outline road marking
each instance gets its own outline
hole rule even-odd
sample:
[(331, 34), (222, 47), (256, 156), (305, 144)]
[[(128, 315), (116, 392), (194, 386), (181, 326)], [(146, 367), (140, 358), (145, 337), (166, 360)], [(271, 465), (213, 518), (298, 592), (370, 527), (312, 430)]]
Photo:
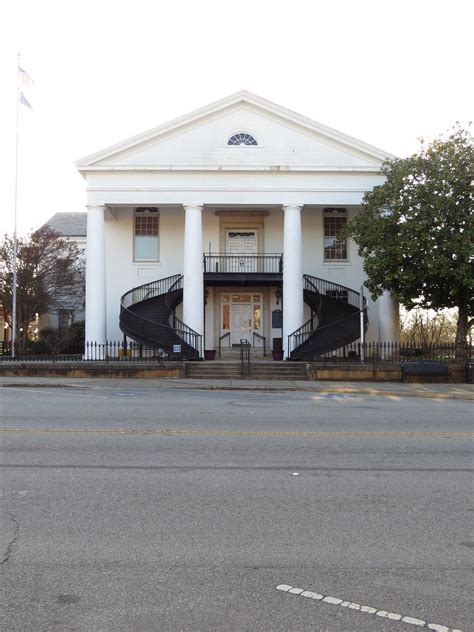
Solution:
[(86, 433), (105, 434), (174, 436), (219, 436), (242, 437), (303, 437), (326, 438), (343, 438), (347, 437), (358, 438), (447, 438), (474, 438), (474, 432), (375, 432), (353, 431), (239, 431), (211, 430), (150, 429), (104, 428), (0, 428), (0, 433), (29, 433), (33, 434), (52, 433)]
[(63, 395), (79, 397), (108, 399), (109, 397), (105, 395), (92, 395), (73, 393), (68, 390), (66, 391), (46, 391), (42, 389), (30, 389), (24, 388), (6, 387), (2, 387), (6, 390), (21, 391), (22, 393), (26, 392), (30, 392), (38, 394), (57, 395)]
[(133, 392), (113, 392), (112, 394), (115, 396), (128, 397), (137, 395), (137, 393)]
[(421, 619), (387, 611), (368, 606), (362, 606), (358, 604), (343, 600), (339, 598), (330, 596), (324, 596), (315, 592), (295, 587), (286, 584), (276, 586), (277, 590), (307, 598), (311, 598), (315, 600), (369, 614), (373, 614), (380, 617), (395, 621), (400, 621), (404, 623), (411, 624), (420, 628), (424, 628), (438, 632), (462, 632), (462, 630), (434, 623), (429, 623)]

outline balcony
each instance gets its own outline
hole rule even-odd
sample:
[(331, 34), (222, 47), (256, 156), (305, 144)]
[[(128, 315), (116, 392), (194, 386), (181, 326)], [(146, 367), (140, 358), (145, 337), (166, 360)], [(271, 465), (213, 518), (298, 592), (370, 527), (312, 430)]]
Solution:
[(212, 285), (221, 282), (226, 282), (230, 284), (256, 283), (263, 284), (270, 284), (281, 281), (283, 269), (283, 255), (279, 253), (261, 255), (249, 254), (251, 255), (235, 254), (220, 254), (210, 253), (203, 255), (204, 278), (207, 284)]

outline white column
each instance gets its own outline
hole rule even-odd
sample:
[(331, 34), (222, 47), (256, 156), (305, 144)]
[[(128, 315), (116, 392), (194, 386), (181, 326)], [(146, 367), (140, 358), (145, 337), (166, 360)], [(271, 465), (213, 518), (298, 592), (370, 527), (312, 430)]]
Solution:
[(185, 215), (184, 248), (184, 259), (183, 272), (184, 276), (183, 287), (183, 322), (199, 334), (204, 335), (203, 264), (202, 225), (202, 204), (184, 205)]
[[(102, 344), (106, 342), (107, 331), (106, 318), (106, 271), (105, 248), (104, 204), (88, 205), (87, 222), (86, 273), (85, 337), (86, 342)], [(96, 353), (88, 353), (86, 348), (86, 358), (91, 359), (101, 357)]]
[(379, 342), (399, 342), (399, 307), (397, 302), (392, 297), (388, 291), (384, 291), (383, 295), (377, 301), (378, 308), (379, 330)]
[(303, 286), (301, 210), (303, 206), (293, 205), (283, 205), (284, 215), (283, 282), (283, 348), (287, 358), (292, 349), (288, 349), (288, 335), (301, 326), (304, 321)]

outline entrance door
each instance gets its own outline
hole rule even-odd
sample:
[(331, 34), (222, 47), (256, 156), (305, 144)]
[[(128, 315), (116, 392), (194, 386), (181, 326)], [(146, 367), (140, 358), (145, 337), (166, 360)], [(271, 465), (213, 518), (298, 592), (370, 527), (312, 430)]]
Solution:
[(228, 260), (228, 272), (257, 272), (257, 257), (253, 256), (258, 254), (258, 241), (256, 229), (242, 230), (231, 230), (226, 231), (226, 255), (233, 255)]
[(232, 344), (239, 344), (241, 339), (247, 339), (252, 344), (252, 308), (251, 304), (233, 303), (232, 306), (232, 329), (231, 327)]

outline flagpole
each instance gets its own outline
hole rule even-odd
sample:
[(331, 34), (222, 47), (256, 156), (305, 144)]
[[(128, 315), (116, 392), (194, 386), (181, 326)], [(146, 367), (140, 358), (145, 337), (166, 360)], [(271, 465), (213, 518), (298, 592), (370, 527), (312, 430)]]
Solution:
[(15, 350), (17, 335), (17, 211), (18, 189), (18, 165), (19, 143), (19, 113), (20, 91), (20, 53), (18, 53), (17, 64), (17, 88), (16, 111), (16, 144), (15, 167), (15, 183), (14, 206), (14, 221), (13, 244), (13, 290), (12, 294), (13, 298), (12, 305), (12, 327), (11, 348), (12, 358), (15, 358)]

